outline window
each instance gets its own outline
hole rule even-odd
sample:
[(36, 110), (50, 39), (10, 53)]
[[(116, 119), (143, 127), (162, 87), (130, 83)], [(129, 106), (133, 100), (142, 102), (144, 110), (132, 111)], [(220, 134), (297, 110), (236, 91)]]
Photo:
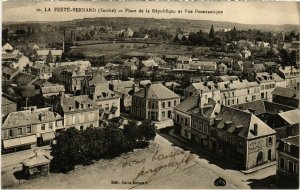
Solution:
[(176, 106), (177, 102), (178, 101), (174, 100), (174, 106)]
[(261, 98), (264, 99), (264, 93), (261, 93)]
[(272, 137), (269, 137), (268, 139), (268, 143), (271, 144), (272, 144)]
[(162, 117), (165, 117), (165, 111), (162, 111)]
[(9, 137), (12, 137), (13, 135), (13, 130), (11, 128), (9, 131)]
[(252, 101), (256, 100), (256, 97), (254, 96), (252, 96)]
[(45, 129), (45, 124), (42, 124), (41, 129), (43, 132)]
[(284, 164), (285, 161), (284, 158), (280, 158), (280, 160), (279, 167), (284, 170), (285, 169)]
[(52, 130), (53, 128), (53, 123), (49, 123), (49, 130)]
[(31, 126), (29, 126), (27, 127), (26, 128), (27, 133), (31, 133)]
[(83, 131), (84, 127), (82, 126), (80, 126), (80, 131)]
[(185, 125), (187, 125), (187, 118), (185, 118)]
[(22, 135), (22, 128), (18, 128), (18, 135)]
[(105, 104), (105, 110), (109, 110), (109, 104)]
[(179, 122), (179, 115), (176, 116), (176, 121)]
[(168, 107), (171, 107), (171, 101), (168, 102)]
[(165, 108), (165, 102), (162, 102), (162, 108)]
[(288, 170), (290, 173), (294, 173), (294, 162), (293, 162), (289, 160), (288, 163), (288, 168), (289, 166)]

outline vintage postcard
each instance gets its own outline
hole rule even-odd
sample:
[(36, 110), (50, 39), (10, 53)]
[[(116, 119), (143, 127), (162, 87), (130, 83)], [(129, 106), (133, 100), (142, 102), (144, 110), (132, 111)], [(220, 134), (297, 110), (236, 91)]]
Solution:
[(291, 1), (277, 2), (140, 1), (2, 1), (2, 52), (1, 143), (1, 188), (20, 189), (235, 189), (299, 189), (299, 125), (300, 121), (299, 100), (300, 76), (299, 57), (299, 17), (300, 3)]

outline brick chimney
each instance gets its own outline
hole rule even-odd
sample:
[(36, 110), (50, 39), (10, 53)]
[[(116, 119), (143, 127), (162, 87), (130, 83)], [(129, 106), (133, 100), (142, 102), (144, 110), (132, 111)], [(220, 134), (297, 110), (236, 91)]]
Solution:
[(254, 125), (253, 133), (256, 137), (257, 136), (258, 130), (258, 124), (256, 122)]

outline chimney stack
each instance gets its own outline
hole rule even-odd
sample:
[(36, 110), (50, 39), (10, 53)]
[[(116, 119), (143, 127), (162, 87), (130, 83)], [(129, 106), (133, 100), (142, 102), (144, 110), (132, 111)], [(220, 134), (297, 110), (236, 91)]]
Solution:
[(254, 130), (253, 131), (255, 136), (257, 136), (258, 128), (258, 124), (256, 122), (254, 125)]

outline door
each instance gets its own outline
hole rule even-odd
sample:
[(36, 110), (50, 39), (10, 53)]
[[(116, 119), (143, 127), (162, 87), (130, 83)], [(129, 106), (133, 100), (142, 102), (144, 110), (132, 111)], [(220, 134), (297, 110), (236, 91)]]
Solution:
[(261, 164), (263, 161), (263, 154), (261, 150), (258, 154), (256, 164), (257, 162), (257, 165)]

